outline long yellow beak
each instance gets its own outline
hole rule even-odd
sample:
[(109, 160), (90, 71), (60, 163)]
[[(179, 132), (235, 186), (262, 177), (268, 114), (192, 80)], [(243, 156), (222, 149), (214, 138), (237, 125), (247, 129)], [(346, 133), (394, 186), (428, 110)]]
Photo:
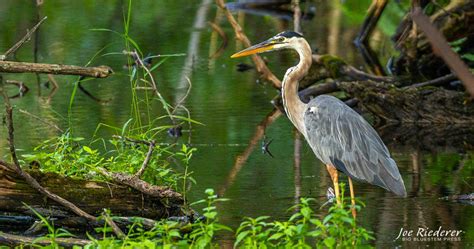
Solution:
[(231, 58), (234, 58), (246, 56), (258, 53), (260, 53), (272, 50), (274, 48), (274, 44), (267, 41), (260, 43), (243, 50), (232, 55)]

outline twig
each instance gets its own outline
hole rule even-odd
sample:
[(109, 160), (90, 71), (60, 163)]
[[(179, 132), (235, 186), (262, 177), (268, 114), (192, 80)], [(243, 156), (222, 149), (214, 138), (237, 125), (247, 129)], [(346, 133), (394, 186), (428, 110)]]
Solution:
[(451, 73), (441, 77), (423, 82), (419, 83), (418, 83), (404, 87), (404, 89), (416, 88), (420, 87), (429, 86), (435, 86), (444, 84), (452, 81), (457, 79), (456, 75), (455, 75)]
[(154, 149), (156, 145), (156, 141), (154, 140), (149, 141), (143, 140), (138, 140), (126, 137), (119, 136), (117, 135), (113, 135), (112, 137), (125, 140), (133, 143), (144, 144), (149, 146), (149, 148), (145, 158), (140, 169), (137, 171), (133, 177), (137, 178), (141, 178), (148, 165), (152, 155)]
[(422, 10), (418, 2), (414, 7), (411, 14), (411, 18), (416, 24), (424, 33), (428, 40), (431, 44), (433, 48), (434, 53), (440, 56), (449, 67), (461, 81), (465, 85), (466, 91), (470, 93), (470, 95), (474, 97), (474, 76), (466, 65), (459, 57), (451, 48), (447, 42), (445, 38), (436, 27), (432, 24), (427, 16), (423, 14)]
[(62, 133), (63, 131), (64, 133), (63, 129), (62, 129), (55, 124), (43, 119), (42, 118), (27, 111), (22, 109), (18, 109), (19, 112), (29, 116), (53, 128)]
[(302, 34), (301, 23), (301, 14), (300, 1), (298, 0), (292, 0), (292, 7), (294, 14), (293, 16), (294, 30), (295, 31)]
[[(233, 28), (235, 33), (236, 38), (242, 42), (246, 47), (250, 47), (251, 43), (250, 41), (243, 31), (241, 27), (235, 19), (232, 14), (225, 5), (224, 0), (216, 0), (217, 5), (223, 10), (229, 22)], [(260, 56), (256, 55), (252, 55), (252, 59), (256, 66), (257, 71), (262, 75), (262, 77), (272, 83), (273, 87), (280, 89), (281, 87), (281, 81), (272, 73), (263, 60)]]
[(102, 213), (102, 215), (104, 218), (106, 223), (111, 227), (113, 231), (117, 236), (118, 238), (122, 239), (126, 237), (126, 236), (122, 230), (117, 225), (109, 215), (105, 209)]
[(142, 164), (141, 168), (138, 170), (134, 176), (134, 177), (138, 178), (142, 178), (141, 177), (146, 169), (151, 159), (152, 154), (155, 146), (155, 140), (151, 140), (149, 143), (149, 147), (148, 151), (146, 155), (146, 157)]
[(77, 75), (90, 77), (101, 78), (105, 78), (112, 74), (113, 70), (108, 66), (88, 67), (84, 67), (72, 65), (49, 64), (41, 63), (18, 62), (8, 61), (0, 61), (0, 72), (7, 73), (41, 73), (52, 74), (73, 75)]
[(3, 96), (4, 101), (5, 105), (6, 114), (6, 118), (8, 133), (8, 140), (10, 152), (13, 161), (13, 165), (10, 164), (6, 165), (15, 171), (19, 175), (24, 178), (27, 183), (32, 187), (44, 195), (66, 207), (76, 214), (87, 219), (91, 221), (96, 221), (96, 217), (93, 216), (85, 212), (72, 203), (53, 193), (43, 187), (28, 173), (24, 171), (21, 167), (18, 159), (16, 154), (16, 150), (14, 144), (14, 134), (13, 119), (12, 108), (10, 104), (9, 99), (4, 90), (1, 81), (2, 80), (0, 77), (0, 91)]
[(220, 56), (227, 46), (228, 44), (228, 38), (225, 32), (216, 24), (212, 22), (208, 22), (208, 23), (215, 32), (222, 38), (222, 42), (220, 46), (216, 51), (216, 52), (209, 57), (212, 59), (214, 59)]
[(0, 61), (4, 61), (9, 55), (15, 53), (22, 45), (30, 40), (31, 36), (38, 28), (47, 18), (47, 16), (46, 16), (38, 22), (31, 30), (27, 30), (27, 32), (23, 38), (21, 39), (14, 45), (9, 49), (2, 55), (0, 55)]
[[(0, 240), (1, 244), (18, 245), (30, 244), (41, 245), (51, 245), (51, 239), (45, 238), (44, 239), (40, 238), (23, 236), (19, 235), (15, 235), (2, 232), (0, 232)], [(70, 248), (77, 245), (84, 246), (92, 243), (92, 241), (83, 239), (69, 238), (55, 238), (54, 241), (61, 246), (65, 247)]]
[(8, 84), (14, 85), (18, 87), (19, 91), (19, 93), (13, 97), (9, 97), (12, 98), (13, 98), (17, 96), (21, 96), (20, 97), (27, 93), (29, 90), (29, 89), (22, 81), (12, 80), (6, 80), (5, 83)]
[(136, 51), (128, 52), (130, 51), (123, 51), (124, 54), (131, 56), (134, 60), (136, 64), (145, 70), (146, 74), (150, 78), (153, 89), (156, 94), (162, 103), (163, 107), (167, 113), (172, 122), (174, 123), (174, 121), (173, 117), (165, 100), (159, 91), (158, 91), (156, 82), (155, 81), (153, 76), (148, 68), (143, 62), (139, 55)]
[(186, 99), (189, 95), (192, 88), (192, 83), (191, 81), (187, 76), (186, 79), (188, 83), (188, 88), (185, 94), (176, 104), (172, 113), (173, 114), (175, 114), (176, 110), (181, 107), (187, 110), (182, 104)]

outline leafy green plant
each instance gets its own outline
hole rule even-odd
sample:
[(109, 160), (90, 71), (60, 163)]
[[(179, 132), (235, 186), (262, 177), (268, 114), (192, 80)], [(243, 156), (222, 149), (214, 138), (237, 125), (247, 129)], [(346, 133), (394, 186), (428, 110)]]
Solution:
[(207, 194), (207, 198), (193, 203), (190, 205), (194, 205), (202, 203), (206, 203), (207, 205), (203, 210), (204, 220), (196, 222), (192, 226), (192, 231), (189, 236), (191, 243), (191, 247), (203, 248), (214, 247), (213, 239), (216, 233), (217, 232), (222, 230), (231, 231), (232, 233), (232, 229), (224, 225), (219, 223), (218, 218), (218, 214), (217, 209), (215, 205), (218, 202), (228, 201), (228, 199), (222, 198), (218, 198), (213, 189), (206, 189), (205, 192)]
[[(256, 218), (247, 218), (236, 231), (236, 236), (235, 247), (254, 248), (284, 247), (309, 248), (317, 247), (338, 248), (354, 247), (362, 245), (366, 242), (374, 239), (371, 233), (362, 227), (357, 226), (355, 219), (352, 216), (350, 206), (345, 204), (344, 195), (344, 191), (341, 192), (341, 204), (336, 204), (330, 207), (329, 212), (322, 220), (317, 219), (313, 210), (310, 205), (314, 199), (308, 198), (301, 198), (300, 203), (292, 208), (295, 212), (287, 221), (279, 221), (267, 222), (269, 216), (264, 216)], [(341, 184), (341, 189), (344, 190), (344, 184)]]
[(26, 162), (32, 165), (39, 165), (42, 171), (53, 172), (68, 176), (73, 176), (84, 175), (88, 173), (90, 169), (102, 163), (103, 159), (99, 157), (97, 150), (93, 150), (87, 146), (81, 146), (80, 142), (84, 140), (82, 137), (73, 137), (68, 131), (60, 136), (45, 141), (33, 150), (37, 153), (31, 154), (23, 154), (22, 156)]
[(474, 61), (474, 53), (470, 52), (462, 52), (463, 48), (463, 44), (467, 41), (467, 37), (464, 37), (457, 40), (453, 41), (449, 43), (454, 51), (459, 54), (460, 54), (461, 58), (462, 58), (469, 62), (473, 63)]
[[(181, 151), (176, 153), (176, 155), (183, 157), (182, 158), (183, 163), (185, 164), (185, 168), (184, 173), (182, 177), (183, 184), (182, 187), (183, 198), (186, 202), (187, 185), (187, 181), (188, 179), (193, 183), (195, 183), (195, 180), (191, 177), (192, 173), (193, 172), (188, 172), (190, 159), (192, 158), (193, 152), (197, 150), (196, 148), (190, 148), (184, 144), (183, 144), (181, 148)], [(183, 204), (186, 205), (186, 204), (187, 203)]]
[(239, 245), (246, 248), (266, 248), (267, 240), (269, 238), (270, 230), (265, 228), (273, 224), (265, 222), (271, 216), (259, 216), (261, 217), (254, 218), (246, 217), (239, 227), (236, 231), (237, 236), (234, 245), (237, 246)]
[(47, 228), (48, 233), (45, 235), (41, 237), (36, 238), (33, 242), (32, 245), (37, 247), (41, 247), (42, 246), (35, 245), (36, 242), (42, 240), (48, 240), (52, 243), (50, 245), (42, 247), (42, 248), (59, 248), (61, 247), (57, 244), (56, 239), (62, 237), (73, 237), (75, 236), (68, 231), (62, 228), (55, 228), (54, 223), (50, 223), (49, 220), (36, 211), (36, 210), (24, 203), (23, 204), (31, 210), (41, 221), (41, 225)]

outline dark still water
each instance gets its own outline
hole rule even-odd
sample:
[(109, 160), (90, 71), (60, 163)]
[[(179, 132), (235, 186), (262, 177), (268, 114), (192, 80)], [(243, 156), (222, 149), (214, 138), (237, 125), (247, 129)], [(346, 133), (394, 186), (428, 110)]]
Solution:
[[(269, 101), (279, 93), (274, 89), (261, 83), (255, 69), (240, 73), (236, 70), (239, 63), (253, 64), (249, 58), (230, 60), (229, 56), (243, 47), (235, 41), (233, 31), (212, 0), (180, 1), (133, 1), (130, 35), (139, 45), (144, 54), (187, 54), (179, 57), (170, 57), (153, 73), (159, 88), (165, 99), (174, 105), (185, 96), (188, 84), (186, 77), (192, 82), (192, 88), (184, 103), (192, 118), (206, 125), (194, 125), (177, 143), (192, 143), (197, 149), (189, 166), (197, 183), (191, 187), (190, 196), (191, 201), (203, 198), (205, 188), (214, 188), (221, 196), (232, 199), (220, 205), (221, 222), (236, 228), (244, 216), (270, 215), (276, 219), (283, 219), (292, 215), (288, 210), (300, 196), (316, 198), (315, 210), (326, 201), (326, 191), (332, 184), (324, 166), (316, 158), (305, 141), (296, 134), (293, 126), (284, 115), (274, 110)], [(422, 246), (472, 248), (474, 244), (474, 208), (473, 204), (440, 200), (442, 196), (473, 193), (474, 161), (472, 127), (383, 127), (379, 131), (398, 165), (409, 194), (408, 198), (403, 199), (376, 187), (360, 183), (355, 184), (356, 196), (366, 204), (358, 216), (358, 222), (375, 233), (377, 247), (409, 247)], [(110, 138), (116, 131), (104, 128), (96, 129), (99, 124), (121, 127), (130, 119), (132, 95), (124, 66), (128, 61), (121, 53), (125, 48), (122, 39), (112, 32), (97, 31), (97, 29), (108, 29), (123, 32), (125, 1), (71, 1), (47, 0), (38, 10), (31, 0), (1, 0), (0, 5), (0, 54), (23, 36), (24, 32), (36, 23), (38, 16), (49, 16), (34, 39), (20, 49), (14, 58), (19, 61), (34, 61), (36, 48), (38, 62), (83, 65), (110, 65), (116, 73), (110, 78), (89, 80), (83, 83), (84, 88), (108, 103), (100, 104), (81, 92), (77, 92), (70, 117), (75, 135), (90, 138), (94, 135)], [(305, 37), (318, 52), (339, 55), (351, 64), (365, 69), (364, 62), (352, 44), (369, 1), (348, 1), (341, 4), (337, 1), (309, 1), (302, 9), (317, 16), (302, 23)], [(52, 121), (63, 127), (68, 127), (68, 108), (76, 77), (68, 76), (54, 76), (60, 87), (53, 96), (43, 83), (49, 80), (45, 75), (37, 76), (30, 74), (4, 75), (4, 79), (21, 80), (31, 89), (25, 96), (11, 100), (17, 110), (22, 109)], [(22, 152), (31, 152), (38, 143), (60, 133), (28, 116), (15, 112), (17, 148)], [(261, 41), (283, 30), (292, 29), (292, 23), (274, 16), (240, 13), (236, 15), (253, 43)], [(391, 4), (371, 44), (381, 56), (380, 61), (386, 61), (391, 52), (389, 37), (403, 13), (402, 7)], [(416, 242), (397, 239), (401, 229), (417, 232), (419, 228), (436, 230), (440, 227), (447, 230), (462, 230), (460, 241)], [(296, 63), (296, 57), (291, 53), (265, 54), (270, 68), (281, 78), (288, 67)], [(228, 37), (228, 44), (224, 50), (218, 50), (223, 41), (206, 22), (218, 22)], [(0, 126), (0, 157), (8, 159), (5, 126)], [(273, 139), (269, 149), (274, 157), (261, 153), (264, 132), (267, 140)], [(157, 100), (150, 112), (158, 117), (165, 114)], [(161, 142), (174, 142), (171, 138), (164, 137)], [(327, 211), (322, 209), (319, 216), (324, 216)]]

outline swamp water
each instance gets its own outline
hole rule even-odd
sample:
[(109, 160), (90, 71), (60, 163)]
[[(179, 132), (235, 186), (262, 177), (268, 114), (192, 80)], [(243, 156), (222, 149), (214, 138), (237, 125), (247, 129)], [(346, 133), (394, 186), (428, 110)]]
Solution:
[[(219, 205), (221, 222), (235, 228), (245, 216), (271, 215), (275, 219), (285, 219), (292, 214), (288, 210), (299, 196), (316, 198), (315, 210), (326, 201), (326, 190), (332, 184), (324, 166), (315, 157), (306, 142), (299, 139), (292, 125), (284, 115), (274, 112), (270, 101), (277, 93), (275, 89), (260, 83), (255, 69), (240, 73), (236, 69), (239, 63), (252, 64), (250, 59), (231, 60), (229, 56), (243, 47), (235, 43), (233, 31), (212, 1), (134, 1), (130, 35), (140, 46), (144, 54), (168, 54), (185, 53), (187, 56), (171, 57), (155, 71), (155, 77), (160, 91), (167, 101), (174, 104), (184, 96), (187, 90), (187, 76), (192, 83), (192, 89), (183, 104), (189, 109), (192, 118), (206, 125), (193, 125), (191, 132), (185, 130), (178, 143), (191, 143), (197, 148), (190, 166), (197, 184), (193, 185), (189, 194), (190, 202), (202, 198), (205, 188), (215, 188), (222, 197), (232, 199)], [(420, 228), (432, 230), (462, 230), (461, 241), (447, 237), (441, 241), (418, 241), (416, 245), (429, 245), (437, 247), (474, 247), (474, 205), (440, 200), (445, 195), (473, 193), (474, 155), (472, 149), (472, 136), (455, 127), (426, 128), (412, 127), (396, 127), (379, 131), (398, 165), (410, 197), (403, 200), (380, 188), (360, 183), (355, 184), (356, 195), (367, 205), (358, 215), (358, 222), (375, 233), (377, 247), (413, 246), (413, 240), (424, 240), (422, 236), (413, 236)], [(37, 34), (37, 57), (39, 62), (84, 65), (101, 49), (107, 47), (93, 60), (92, 65), (110, 65), (116, 74), (106, 79), (95, 79), (84, 82), (83, 86), (94, 95), (110, 101), (101, 105), (79, 91), (76, 96), (71, 119), (76, 136), (91, 138), (99, 123), (120, 127), (130, 118), (131, 93), (124, 66), (127, 58), (119, 54), (124, 49), (122, 39), (110, 32), (101, 32), (91, 30), (105, 28), (123, 32), (123, 1), (108, 1), (101, 5), (93, 1), (47, 1), (38, 11), (31, 0), (2, 0), (0, 4), (0, 51), (5, 51), (36, 23), (38, 15), (48, 17)], [(313, 11), (317, 18), (302, 22), (305, 37), (318, 52), (339, 55), (353, 65), (365, 65), (352, 42), (360, 24), (350, 24), (360, 20), (366, 6), (353, 1), (345, 1), (346, 7), (354, 6), (361, 9), (360, 16), (351, 15), (339, 6), (322, 1), (317, 1), (303, 11)], [(56, 120), (60, 126), (67, 127), (68, 105), (76, 76), (55, 76), (60, 88), (48, 102), (49, 89), (42, 85), (38, 88), (36, 76), (31, 74), (13, 75), (3, 75), (5, 79), (22, 80), (31, 89), (24, 97), (11, 100), (14, 106), (48, 119)], [(16, 113), (16, 148), (26, 152), (31, 151), (40, 142), (59, 133), (27, 116)], [(293, 23), (278, 18), (240, 13), (238, 17), (252, 42), (262, 41), (284, 29), (291, 29)], [(292, 53), (274, 53), (265, 55), (273, 71), (281, 78), (288, 67), (297, 62)], [(213, 31), (206, 21), (218, 21), (229, 38), (228, 45), (219, 57), (209, 59), (223, 41)], [(385, 34), (395, 28), (387, 25), (376, 32), (373, 44), (377, 51), (390, 50), (391, 43)], [(258, 126), (269, 114), (276, 118), (266, 129), (265, 138), (272, 141), (269, 148), (274, 157), (261, 153), (262, 131)], [(31, 41), (20, 49), (16, 56), (18, 61), (34, 61), (35, 41)], [(0, 148), (2, 156), (7, 155), (6, 128), (0, 125)], [(98, 137), (109, 137), (116, 133), (102, 127), (97, 132)], [(153, 110), (158, 117), (165, 113), (157, 103)], [(172, 138), (164, 137), (162, 142), (168, 143), (175, 142)], [(48, 79), (43, 74), (38, 81), (44, 84)], [(323, 209), (319, 212), (321, 217), (327, 212)], [(233, 243), (221, 238), (224, 244)]]

